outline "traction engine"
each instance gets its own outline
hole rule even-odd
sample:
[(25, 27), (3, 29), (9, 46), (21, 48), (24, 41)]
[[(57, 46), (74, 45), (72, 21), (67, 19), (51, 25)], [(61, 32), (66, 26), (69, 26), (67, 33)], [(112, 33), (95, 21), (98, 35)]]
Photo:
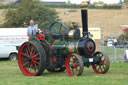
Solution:
[(29, 41), (22, 44), (19, 49), (18, 54), (18, 62), (20, 69), (23, 73), (24, 75), (29, 76), (37, 76), (41, 75), (44, 71), (45, 69), (50, 72), (62, 72), (66, 70), (69, 76), (78, 76), (82, 74), (84, 69), (84, 66), (88, 67), (92, 66), (92, 69), (98, 74), (105, 74), (109, 69), (109, 61), (108, 56), (101, 52), (95, 52), (96, 48), (95, 42), (90, 38), (90, 34), (88, 31), (88, 11), (86, 6), (82, 6), (81, 9), (82, 23), (83, 33), (83, 37), (80, 37), (80, 33), (79, 29), (69, 31), (68, 27), (67, 27), (61, 22), (55, 22), (49, 27), (49, 31), (47, 32), (39, 33), (36, 37), (32, 37)]

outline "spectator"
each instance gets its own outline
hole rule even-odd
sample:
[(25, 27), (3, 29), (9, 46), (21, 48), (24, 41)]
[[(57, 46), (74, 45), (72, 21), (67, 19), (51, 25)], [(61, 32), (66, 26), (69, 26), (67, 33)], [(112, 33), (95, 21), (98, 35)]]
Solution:
[(27, 31), (28, 38), (30, 41), (30, 38), (36, 36), (36, 32), (38, 32), (37, 26), (35, 24), (34, 26), (34, 21), (32, 20), (30, 20), (30, 26), (28, 26)]
[(113, 40), (115, 48), (117, 45), (117, 39), (115, 38)]

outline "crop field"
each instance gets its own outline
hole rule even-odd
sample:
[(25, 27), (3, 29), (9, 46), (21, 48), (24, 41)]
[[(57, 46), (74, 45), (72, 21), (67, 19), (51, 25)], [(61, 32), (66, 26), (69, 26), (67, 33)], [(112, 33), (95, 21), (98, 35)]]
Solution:
[(4, 21), (5, 17), (5, 14), (6, 10), (2, 9), (0, 9), (0, 24), (3, 24), (5, 20)]
[(108, 73), (103, 75), (101, 75), (94, 73), (91, 67), (90, 68), (86, 68), (85, 66), (84, 70), (83, 75), (76, 77), (69, 77), (66, 72), (67, 71), (60, 73), (50, 73), (46, 71), (40, 76), (34, 77), (28, 77), (23, 75), (20, 70), (18, 66), (17, 61), (13, 61), (1, 60), (0, 63), (0, 85), (127, 85), (128, 81), (128, 63), (111, 63), (110, 69)]
[[(127, 25), (128, 18), (127, 13), (128, 15), (128, 11), (127, 9), (117, 10), (104, 10), (98, 9), (100, 10), (93, 9), (89, 9), (88, 15), (89, 19), (88, 18), (89, 23), (89, 27), (100, 27), (104, 29), (104, 36), (107, 37), (111, 35), (115, 35), (120, 34), (123, 32), (121, 28), (120, 29), (120, 25)], [(80, 26), (81, 24), (81, 14), (80, 9), (59, 9), (57, 8), (56, 10), (58, 13), (59, 18), (64, 22), (78, 22)], [(0, 24), (3, 24), (5, 16), (4, 17), (6, 10), (0, 9)], [(75, 11), (73, 12), (68, 12), (70, 11)]]
[[(127, 9), (117, 10), (103, 10), (89, 9), (88, 14), (88, 19), (89, 27), (100, 27), (104, 29), (104, 34), (105, 38), (111, 35), (116, 35), (120, 34), (119, 35), (123, 32), (121, 28), (120, 29), (120, 25), (128, 25), (127, 20), (128, 22), (128, 15), (127, 17), (128, 11)], [(81, 26), (81, 14), (80, 9), (56, 9), (59, 14), (59, 16), (62, 20), (64, 22), (78, 22)], [(72, 10), (77, 12), (69, 12), (67, 11), (71, 11)], [(68, 12), (67, 14), (63, 14), (67, 12)]]

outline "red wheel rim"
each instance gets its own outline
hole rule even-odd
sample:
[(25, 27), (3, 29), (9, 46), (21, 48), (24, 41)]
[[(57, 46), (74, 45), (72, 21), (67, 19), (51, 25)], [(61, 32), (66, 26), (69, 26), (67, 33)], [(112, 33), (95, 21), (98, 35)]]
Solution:
[(21, 70), (25, 75), (30, 76), (35, 76), (38, 72), (40, 68), (40, 59), (39, 52), (36, 48), (31, 42), (26, 42), (28, 43), (24, 43), (21, 47), (18, 54), (18, 63)]
[(108, 68), (108, 61), (106, 61), (105, 56), (104, 54), (100, 52), (96, 52), (94, 55), (94, 56), (101, 57), (101, 62), (100, 60), (99, 64), (93, 64), (92, 67), (95, 73), (96, 72), (98, 74), (104, 74), (106, 72), (106, 68)]
[(76, 55), (71, 54), (73, 55), (68, 56), (66, 60), (66, 68), (68, 75), (72, 77), (77, 76), (80, 74), (80, 69), (81, 71), (80, 67), (81, 69), (80, 64), (78, 58), (77, 59)]

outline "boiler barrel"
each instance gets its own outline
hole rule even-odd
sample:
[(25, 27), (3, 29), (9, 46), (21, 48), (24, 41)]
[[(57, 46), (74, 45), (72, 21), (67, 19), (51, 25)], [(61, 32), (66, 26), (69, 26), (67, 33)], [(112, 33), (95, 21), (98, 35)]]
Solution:
[[(58, 56), (60, 52), (61, 54), (61, 55), (65, 56), (70, 54), (75, 53), (85, 57), (89, 57), (95, 52), (95, 48), (96, 48), (95, 44), (93, 40), (89, 38), (84, 39), (83, 41), (83, 39), (75, 41), (74, 42), (70, 41), (65, 42), (60, 40), (56, 40), (55, 43), (66, 43), (64, 44), (56, 45), (58, 44), (54, 45), (55, 48), (58, 49), (57, 55), (58, 53)], [(60, 49), (61, 48), (63, 49)]]

